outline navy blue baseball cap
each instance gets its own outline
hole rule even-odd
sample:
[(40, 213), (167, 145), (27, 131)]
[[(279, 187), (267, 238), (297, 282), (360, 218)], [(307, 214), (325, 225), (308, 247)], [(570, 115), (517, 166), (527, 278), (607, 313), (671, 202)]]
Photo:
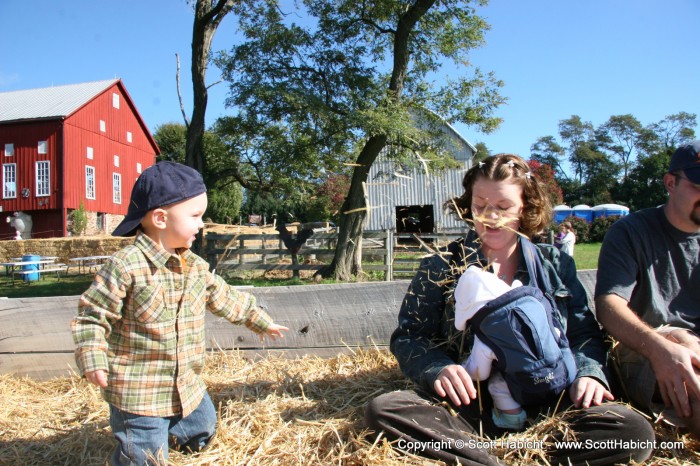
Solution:
[(672, 173), (682, 170), (687, 178), (694, 184), (700, 184), (700, 140), (696, 140), (678, 148), (672, 156), (670, 166), (668, 171)]
[(112, 233), (113, 236), (133, 236), (146, 213), (154, 209), (171, 205), (197, 196), (207, 191), (201, 174), (194, 169), (185, 165), (173, 162), (163, 161), (145, 169), (136, 181), (131, 193), (131, 197), (127, 214), (123, 220)]

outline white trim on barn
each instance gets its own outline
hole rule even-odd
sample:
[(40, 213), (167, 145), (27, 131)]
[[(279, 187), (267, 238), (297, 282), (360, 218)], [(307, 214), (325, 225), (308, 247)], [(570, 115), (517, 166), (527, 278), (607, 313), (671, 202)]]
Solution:
[[(443, 208), (444, 202), (463, 193), (462, 183), (465, 172), (470, 168), (476, 149), (451, 126), (445, 123), (442, 129), (449, 139), (447, 149), (460, 164), (457, 168), (426, 174), (425, 166), (402, 171), (395, 163), (386, 159), (383, 152), (371, 167), (366, 185), (367, 201), (369, 208), (364, 227), (364, 231), (392, 230), (397, 233), (406, 232), (434, 233), (453, 232), (461, 232), (466, 230), (465, 222)], [(397, 230), (397, 217), (400, 223)]]

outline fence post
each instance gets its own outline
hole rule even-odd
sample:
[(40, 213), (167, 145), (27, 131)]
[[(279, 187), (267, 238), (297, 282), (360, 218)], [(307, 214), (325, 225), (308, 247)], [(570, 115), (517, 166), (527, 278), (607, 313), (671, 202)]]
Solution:
[[(291, 257), (291, 261), (292, 265), (298, 265), (299, 263), (298, 258), (298, 254), (292, 252)], [(294, 269), (292, 275), (293, 278), (300, 278), (300, 272), (298, 269)]]
[(386, 268), (385, 275), (385, 281), (393, 281), (393, 267), (394, 245), (393, 231), (388, 228), (385, 232), (385, 264)]
[(212, 252), (215, 248), (217, 240), (212, 239), (208, 239), (213, 236), (212, 233), (208, 233), (206, 243), (206, 257), (210, 267), (210, 270), (214, 270), (216, 266), (217, 256)]
[[(267, 256), (267, 254), (263, 252), (262, 257), (262, 264), (267, 264), (266, 258)], [(263, 237), (262, 240), (262, 249), (265, 250), (266, 248), (266, 238)]]

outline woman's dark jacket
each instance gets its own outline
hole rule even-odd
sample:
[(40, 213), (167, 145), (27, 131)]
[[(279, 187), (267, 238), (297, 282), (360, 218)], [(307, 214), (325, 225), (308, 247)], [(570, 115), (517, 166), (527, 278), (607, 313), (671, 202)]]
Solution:
[[(451, 243), (443, 252), (425, 258), (412, 281), (400, 310), (397, 328), (392, 335), (390, 345), (403, 373), (415, 383), (431, 392), (438, 373), (447, 365), (464, 362), (472, 345), (473, 338), (469, 326), (463, 331), (456, 330), (454, 323), (455, 312), (453, 293), (461, 273), (470, 264), (492, 271), (484, 257), (478, 249), (478, 237), (472, 229), (466, 237)], [(605, 365), (607, 350), (602, 332), (588, 305), (586, 293), (576, 274), (576, 268), (573, 259), (552, 246), (538, 244), (538, 252), (553, 289), (548, 291), (556, 298), (562, 323), (577, 365), (577, 377), (586, 376), (593, 377), (609, 388)], [(530, 281), (520, 245), (519, 248), (519, 263), (515, 278), (527, 285), (537, 286)]]

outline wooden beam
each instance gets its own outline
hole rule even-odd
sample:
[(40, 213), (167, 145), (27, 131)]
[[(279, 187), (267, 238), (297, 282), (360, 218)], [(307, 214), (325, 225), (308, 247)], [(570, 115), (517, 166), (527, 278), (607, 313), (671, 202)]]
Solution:
[[(267, 309), (277, 323), (291, 328), (284, 338), (261, 343), (256, 335), (243, 326), (237, 326), (208, 312), (206, 320), (207, 349), (237, 349), (257, 354), (272, 350), (298, 355), (306, 352), (332, 354), (354, 347), (387, 346), (392, 331), (396, 328), (398, 311), (408, 286), (408, 281), (401, 281), (346, 284), (251, 288), (244, 290), (254, 294), (262, 306)], [(77, 310), (78, 296), (65, 297), (0, 299), (0, 372), (44, 378), (66, 374), (69, 368), (75, 368), (73, 357), (74, 345), (70, 332), (70, 322)]]
[[(235, 325), (208, 312), (206, 319), (207, 349), (239, 350), (256, 355), (278, 352), (293, 357), (309, 353), (329, 356), (358, 347), (387, 346), (392, 332), (396, 328), (398, 312), (408, 286), (409, 280), (345, 284), (250, 288), (245, 290), (254, 294), (277, 322), (290, 328), (284, 339), (261, 343), (257, 336), (244, 327)], [(70, 332), (70, 322), (77, 310), (78, 296), (63, 297), (0, 299), (0, 372), (42, 379), (69, 374), (76, 367), (73, 358), (74, 345)], [(589, 297), (589, 306), (593, 307), (593, 297), (596, 270), (579, 271), (579, 277)]]

